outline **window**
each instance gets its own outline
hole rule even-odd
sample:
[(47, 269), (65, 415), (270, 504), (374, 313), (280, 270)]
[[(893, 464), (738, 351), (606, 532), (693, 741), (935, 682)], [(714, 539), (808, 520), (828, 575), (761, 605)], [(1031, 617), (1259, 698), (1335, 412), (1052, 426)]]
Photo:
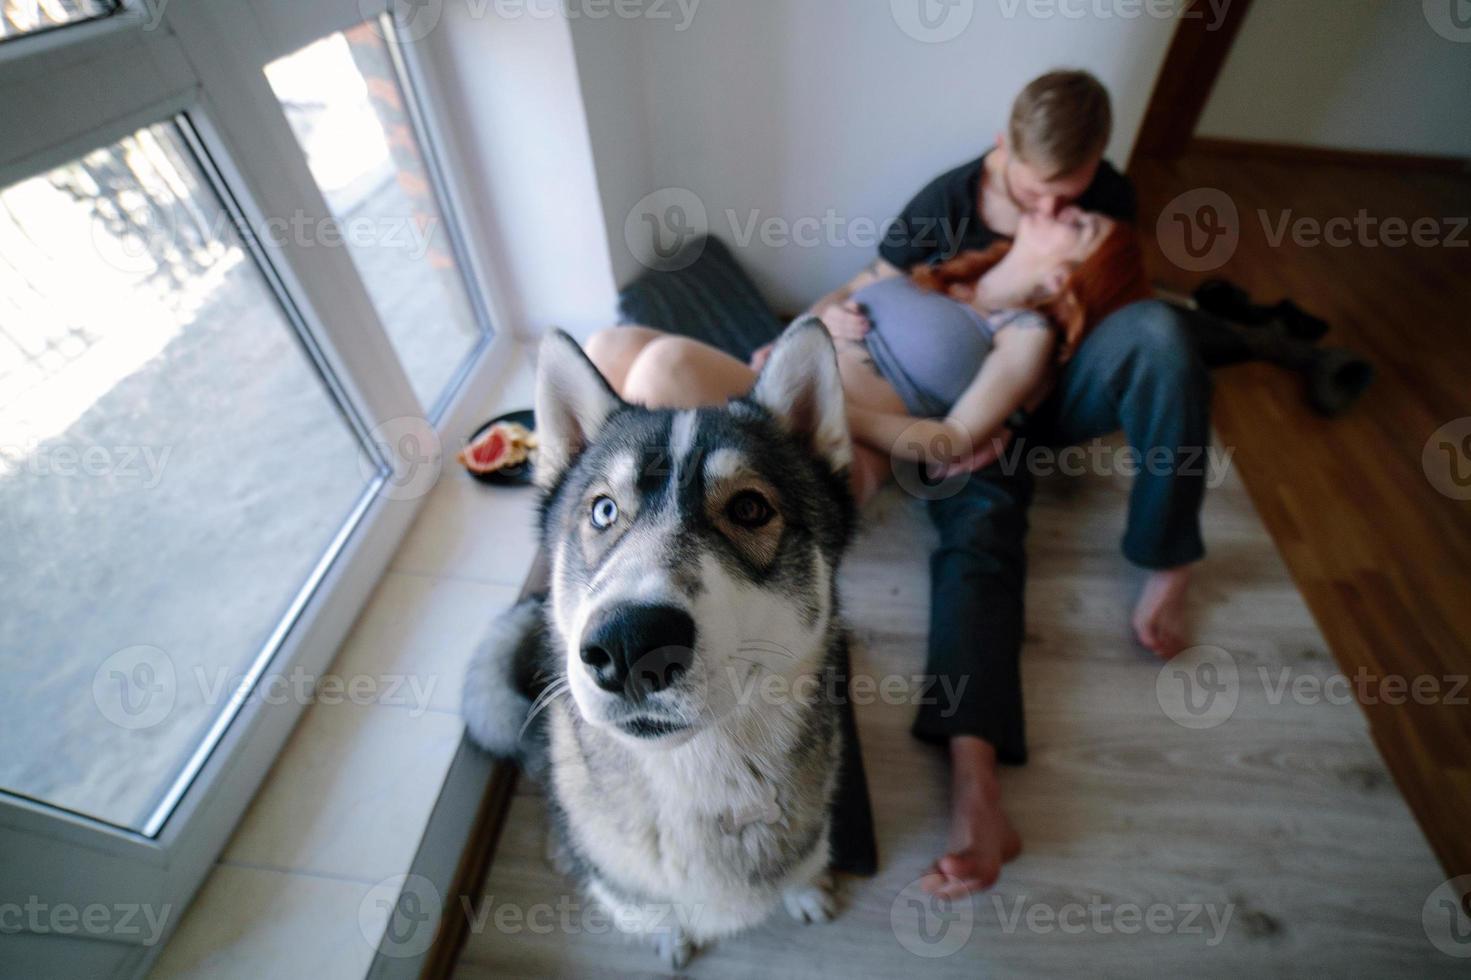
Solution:
[[(48, 904), (106, 901), (180, 909), (207, 873), (431, 487), (449, 426), (464, 427), (514, 339), (490, 334), (478, 272), (485, 241), (456, 225), (454, 174), (432, 138), (445, 123), (406, 79), (435, 76), (424, 46), (396, 47), (380, 0), (177, 2), (90, 0), (0, 0), (0, 279), (0, 748), (0, 891)], [(44, 977), (77, 973), (77, 936), (0, 928), (0, 970)], [(88, 975), (141, 975), (156, 952), (139, 930), (83, 942)], [(56, 29), (40, 45), (4, 40), (107, 15), (106, 30)]]
[(323, 39), (267, 66), (266, 72), (347, 246), (422, 404), (435, 405), (483, 333), (459, 271), (451, 240), (390, 53), (376, 26), (364, 24)]
[(0, 42), (23, 35), (41, 32), (74, 23), (106, 16), (117, 9), (117, 0), (0, 0)]
[(162, 123), (0, 192), (0, 508), (7, 525), (0, 569), (7, 593), (0, 614), (8, 664), (0, 679), (9, 707), (1, 715), (0, 788), (148, 834), (162, 824), (173, 787), (251, 671), (367, 489), (358, 440), (195, 162), (178, 126)]

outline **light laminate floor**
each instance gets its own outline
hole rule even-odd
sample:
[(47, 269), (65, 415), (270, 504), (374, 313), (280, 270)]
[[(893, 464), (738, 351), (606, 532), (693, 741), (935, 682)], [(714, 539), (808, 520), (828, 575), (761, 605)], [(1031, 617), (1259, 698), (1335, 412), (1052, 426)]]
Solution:
[[(873, 702), (857, 709), (876, 809), (882, 867), (878, 878), (842, 881), (842, 911), (834, 924), (801, 927), (785, 918), (699, 954), (687, 972), (700, 977), (786, 976), (891, 977), (923, 972), (926, 976), (1428, 976), (1457, 974), (1467, 965), (1433, 946), (1422, 913), (1448, 937), (1450, 922), (1432, 896), (1445, 878), (1369, 737), (1361, 709), (1340, 696), (1335, 663), (1234, 470), (1210, 493), (1206, 516), (1211, 554), (1196, 589), (1195, 636), (1222, 651), (1179, 664), (1193, 681), (1227, 687), (1201, 729), (1178, 724), (1184, 682), (1131, 644), (1125, 614), (1138, 580), (1116, 552), (1128, 481), (1118, 476), (1055, 477), (1042, 482), (1033, 516), (1025, 678), (1032, 762), (1003, 774), (1004, 790), (1026, 846), (994, 892), (948, 909), (926, 905), (911, 883), (944, 847), (945, 760), (909, 736), (910, 706)], [(489, 874), (476, 921), (455, 975), (463, 980), (507, 976), (659, 975), (653, 952), (616, 934), (544, 860), (543, 800), (523, 779)], [(934, 535), (921, 508), (896, 492), (877, 501), (846, 567), (844, 586), (859, 673), (908, 676), (921, 670), (929, 593), (927, 559)], [(1235, 693), (1235, 709), (1226, 719), (1217, 714)]]

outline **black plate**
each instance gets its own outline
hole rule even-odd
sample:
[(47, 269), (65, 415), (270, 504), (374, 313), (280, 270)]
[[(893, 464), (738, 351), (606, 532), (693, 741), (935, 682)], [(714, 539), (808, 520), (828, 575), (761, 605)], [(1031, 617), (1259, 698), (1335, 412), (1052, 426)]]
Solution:
[[(476, 480), (487, 485), (510, 486), (529, 485), (532, 481), (532, 463), (529, 458), (526, 462), (494, 472), (481, 474), (472, 472), (466, 469), (466, 473)], [(508, 413), (487, 421), (472, 436), (466, 446), (472, 444), (493, 426), (505, 422), (517, 423), (535, 432), (535, 418), (533, 410), (522, 410)]]

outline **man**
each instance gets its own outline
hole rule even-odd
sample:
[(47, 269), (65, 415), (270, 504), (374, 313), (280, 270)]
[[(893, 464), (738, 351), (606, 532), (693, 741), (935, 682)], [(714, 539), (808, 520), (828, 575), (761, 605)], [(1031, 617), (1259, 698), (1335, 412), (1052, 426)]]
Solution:
[[(1016, 454), (1004, 454), (1005, 442), (1071, 445), (1121, 430), (1142, 461), (1154, 448), (1167, 464), (1142, 467), (1132, 489), (1123, 553), (1149, 573), (1131, 619), (1139, 643), (1165, 659), (1184, 648), (1183, 609), (1192, 565), (1204, 556), (1198, 517), (1204, 489), (1204, 468), (1191, 461), (1209, 445), (1210, 380), (1176, 309), (1150, 300), (1120, 310), (1097, 326), (1055, 380), (1055, 387), (1035, 412), (974, 454), (975, 472), (956, 493), (928, 502), (941, 542), (932, 560), (932, 603), (927, 674), (970, 677), (960, 704), (945, 704), (934, 681), (913, 728), (917, 738), (948, 745), (952, 761), (952, 827), (950, 848), (924, 882), (930, 892), (952, 898), (994, 885), (1002, 865), (1020, 852), (1020, 840), (1001, 806), (996, 764), (1023, 764), (1026, 758), (1019, 663), (1024, 631), (1025, 534), (1034, 481)], [(986, 155), (940, 176), (918, 193), (887, 233), (875, 264), (813, 307), (836, 337), (860, 340), (871, 325), (849, 296), (870, 282), (1015, 235), (1022, 214), (1076, 207), (1134, 221), (1137, 202), (1130, 182), (1102, 158), (1113, 123), (1107, 90), (1085, 71), (1056, 71), (1030, 82), (1015, 102), (1007, 130)]]

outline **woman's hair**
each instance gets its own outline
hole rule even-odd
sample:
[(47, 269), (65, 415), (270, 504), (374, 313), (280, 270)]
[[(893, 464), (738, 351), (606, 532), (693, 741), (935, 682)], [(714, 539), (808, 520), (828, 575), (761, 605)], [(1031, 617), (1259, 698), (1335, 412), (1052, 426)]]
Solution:
[[(1146, 275), (1137, 235), (1132, 227), (1122, 222), (1115, 222), (1088, 257), (1074, 267), (1056, 296), (1029, 305), (1046, 317), (1060, 333), (1058, 360), (1064, 362), (1070, 359), (1085, 335), (1103, 319), (1120, 308), (1151, 296), (1153, 291)], [(949, 295), (953, 286), (970, 287), (1009, 253), (1012, 244), (1000, 240), (984, 250), (972, 250), (960, 253), (950, 260), (913, 270), (910, 278), (921, 287)]]

